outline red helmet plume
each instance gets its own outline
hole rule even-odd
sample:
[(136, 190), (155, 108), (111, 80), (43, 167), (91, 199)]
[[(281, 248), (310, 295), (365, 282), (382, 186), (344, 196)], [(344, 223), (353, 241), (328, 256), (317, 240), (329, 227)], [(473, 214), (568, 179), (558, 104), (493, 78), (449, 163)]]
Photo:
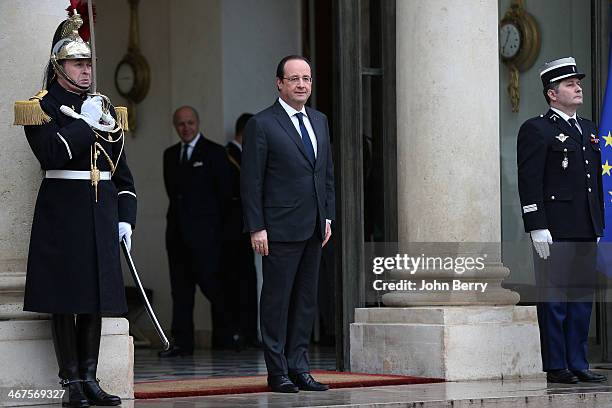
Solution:
[[(79, 34), (82, 39), (87, 42), (90, 40), (89, 14), (86, 0), (70, 0), (70, 6), (67, 7), (68, 16), (72, 16), (75, 8), (83, 21), (83, 25), (79, 28)], [(96, 11), (95, 6), (93, 6), (93, 18), (95, 24)]]

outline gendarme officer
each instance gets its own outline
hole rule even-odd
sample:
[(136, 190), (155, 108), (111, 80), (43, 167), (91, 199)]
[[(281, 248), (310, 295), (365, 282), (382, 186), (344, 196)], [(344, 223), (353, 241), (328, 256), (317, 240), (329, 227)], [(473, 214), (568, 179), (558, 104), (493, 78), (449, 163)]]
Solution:
[(75, 9), (70, 18), (60, 24), (55, 33), (45, 83), (46, 88), (28, 101), (20, 101), (15, 104), (15, 124), (23, 125), (28, 142), (44, 173), (36, 202), (29, 249), (24, 305), (24, 311), (52, 313), (52, 333), (62, 386), (68, 388), (66, 405), (78, 407), (93, 405), (119, 405), (121, 401), (119, 397), (108, 394), (100, 388), (96, 376), (101, 333), (101, 314), (123, 314), (127, 310), (120, 262), (119, 239), (125, 238), (128, 243), (136, 217), (136, 197), (132, 176), (126, 162), (122, 122), (126, 123), (103, 95), (87, 93), (92, 83), (90, 46), (78, 33), (83, 21)]
[(580, 81), (585, 75), (578, 71), (574, 58), (563, 58), (545, 64), (540, 73), (544, 96), (550, 108), (546, 114), (528, 120), (520, 128), (517, 143), (518, 184), (525, 231), (530, 233), (535, 251), (534, 257), (538, 300), (537, 308), (541, 342), (543, 367), (549, 382), (571, 383), (605, 381), (606, 377), (590, 371), (587, 359), (587, 342), (593, 298), (597, 238), (602, 235), (604, 223), (600, 147), (595, 124), (575, 114), (584, 100)]

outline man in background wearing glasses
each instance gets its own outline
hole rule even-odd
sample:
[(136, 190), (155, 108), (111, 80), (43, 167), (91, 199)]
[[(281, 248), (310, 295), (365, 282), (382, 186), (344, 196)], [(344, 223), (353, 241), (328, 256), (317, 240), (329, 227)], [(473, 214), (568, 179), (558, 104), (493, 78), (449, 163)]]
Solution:
[(316, 308), (318, 277), (321, 250), (331, 237), (331, 222), (335, 213), (333, 172), (328, 123), (325, 114), (304, 106), (311, 94), (312, 76), (310, 64), (304, 57), (292, 55), (282, 59), (277, 67), (276, 80), (279, 98), (272, 106), (254, 116), (247, 124), (245, 132), (246, 142), (243, 148), (241, 180), (241, 192), (246, 230), (250, 232), (252, 249), (263, 256), (263, 285), (260, 302), (262, 338), (268, 374), (268, 384), (274, 392), (325, 391), (329, 386), (316, 382), (310, 374), (308, 349)]

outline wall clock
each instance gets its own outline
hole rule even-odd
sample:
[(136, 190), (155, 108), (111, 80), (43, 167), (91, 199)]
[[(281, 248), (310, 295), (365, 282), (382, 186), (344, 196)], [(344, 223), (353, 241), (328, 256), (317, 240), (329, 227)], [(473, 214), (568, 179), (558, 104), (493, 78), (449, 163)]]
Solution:
[(136, 105), (144, 100), (149, 90), (150, 84), (150, 69), (147, 61), (140, 51), (139, 44), (139, 28), (137, 8), (139, 0), (128, 0), (130, 5), (130, 24), (128, 52), (118, 64), (115, 71), (115, 85), (119, 94), (128, 100), (128, 109), (129, 127), (133, 132), (136, 128)]
[(519, 73), (528, 69), (533, 65), (539, 53), (541, 46), (541, 38), (539, 28), (537, 23), (533, 16), (524, 10), (523, 0), (513, 0), (509, 9), (500, 22), (499, 41), (499, 50), (502, 62), (509, 67), (509, 81), (508, 90), (512, 106), (513, 112), (518, 112), (520, 100), (519, 85)]

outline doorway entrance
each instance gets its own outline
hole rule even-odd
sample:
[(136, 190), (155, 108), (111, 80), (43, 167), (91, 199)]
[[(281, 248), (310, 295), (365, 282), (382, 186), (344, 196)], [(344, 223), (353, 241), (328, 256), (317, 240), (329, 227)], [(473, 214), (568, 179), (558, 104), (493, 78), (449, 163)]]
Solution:
[(349, 326), (354, 320), (354, 308), (366, 306), (364, 292), (364, 243), (369, 242), (393, 242), (397, 240), (397, 184), (395, 84), (395, 28), (396, 0), (340, 0), (332, 2), (325, 0), (309, 0), (304, 2), (304, 52), (313, 62), (317, 84), (312, 103), (329, 117), (332, 134), (336, 188), (336, 219), (334, 227), (335, 245), (325, 256), (325, 264), (334, 266), (335, 273), (321, 278), (334, 287), (335, 304), (326, 306), (335, 310), (335, 337), (337, 369), (350, 371)]

